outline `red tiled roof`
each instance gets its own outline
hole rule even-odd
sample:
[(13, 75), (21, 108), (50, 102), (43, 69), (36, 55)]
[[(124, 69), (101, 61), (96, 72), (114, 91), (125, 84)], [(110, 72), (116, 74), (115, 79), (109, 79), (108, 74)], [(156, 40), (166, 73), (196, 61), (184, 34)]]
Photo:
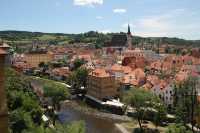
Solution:
[(71, 73), (70, 72), (68, 67), (63, 67), (59, 68), (56, 68), (51, 71), (56, 75), (61, 76), (67, 76)]
[(143, 70), (139, 68), (136, 69), (130, 73), (126, 75), (125, 75), (122, 81), (122, 83), (128, 84), (132, 84), (132, 85), (136, 86), (140, 85), (141, 82), (145, 80), (145, 74)]
[(153, 85), (154, 86), (159, 84), (160, 82), (159, 78), (157, 78), (159, 77), (154, 75), (150, 75), (148, 76), (147, 77), (147, 81)]
[(24, 69), (31, 69), (32, 68), (31, 65), (24, 62), (15, 62), (15, 64), (13, 64), (13, 66), (14, 68), (23, 70)]
[(131, 72), (132, 71), (131, 67), (127, 66), (123, 66), (116, 64), (115, 64), (111, 67), (111, 71), (115, 71), (122, 72), (127, 74)]
[(96, 69), (89, 74), (89, 75), (97, 77), (109, 77), (110, 75), (111, 74), (107, 73), (105, 69), (101, 68), (98, 68)]
[(161, 61), (155, 61), (157, 62), (153, 62), (150, 64), (150, 68), (153, 69), (161, 70), (162, 65)]
[(181, 82), (185, 81), (188, 77), (188, 73), (186, 72), (185, 72), (180, 71), (180, 72), (176, 74), (175, 78), (176, 82)]

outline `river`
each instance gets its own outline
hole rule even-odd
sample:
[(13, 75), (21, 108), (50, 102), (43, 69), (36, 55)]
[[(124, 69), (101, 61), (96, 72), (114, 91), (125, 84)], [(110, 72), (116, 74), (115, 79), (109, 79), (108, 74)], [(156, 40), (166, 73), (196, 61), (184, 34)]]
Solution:
[(69, 107), (70, 108), (65, 107), (60, 113), (59, 118), (62, 123), (66, 122), (70, 122), (79, 120), (83, 120), (85, 122), (86, 126), (86, 133), (122, 133), (115, 127), (115, 123), (117, 123), (117, 121), (112, 120), (103, 118), (95, 117), (97, 116), (87, 114), (73, 109)]
[[(92, 115), (85, 113), (82, 112), (74, 109), (66, 104), (67, 105), (65, 105), (60, 108), (62, 108), (59, 114), (59, 119), (62, 123), (76, 121), (83, 120), (85, 122), (86, 126), (86, 133), (122, 133), (116, 128), (115, 123), (117, 123), (120, 121), (110, 119), (102, 118), (98, 117), (94, 115)], [(41, 83), (35, 80), (33, 80), (32, 83), (33, 86), (34, 84), (34, 88), (41, 88)], [(74, 105), (74, 107), (79, 106), (78, 104), (76, 105)]]

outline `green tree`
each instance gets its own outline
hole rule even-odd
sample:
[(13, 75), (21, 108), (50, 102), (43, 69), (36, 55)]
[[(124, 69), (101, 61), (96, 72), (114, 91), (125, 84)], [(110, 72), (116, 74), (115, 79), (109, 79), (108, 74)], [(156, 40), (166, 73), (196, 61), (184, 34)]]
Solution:
[(77, 69), (77, 71), (75, 73), (78, 84), (78, 86), (82, 86), (86, 87), (87, 80), (88, 74), (88, 70), (85, 68), (81, 68)]
[[(70, 124), (62, 125), (58, 122), (59, 127), (57, 125), (55, 129), (48, 128), (50, 127), (45, 127), (45, 125), (41, 119), (43, 112), (36, 96), (32, 91), (30, 85), (30, 79), (25, 76), (20, 74), (16, 72), (12, 69), (7, 69), (6, 72), (6, 80), (5, 84), (7, 92), (8, 99), (9, 119), (9, 131), (12, 133), (53, 133), (57, 132), (76, 133), (83, 133), (85, 132), (85, 128), (84, 123), (80, 122), (81, 123), (77, 122)], [(52, 96), (55, 100), (57, 104), (61, 100), (63, 100), (69, 96), (69, 92), (68, 91), (62, 84), (58, 84), (54, 82), (51, 82), (47, 84), (45, 94), (48, 96)], [(63, 128), (66, 127), (68, 128)]]
[(174, 125), (170, 125), (167, 130), (166, 133), (192, 133), (192, 131), (187, 130), (186, 127), (180, 124), (172, 124)]
[(75, 93), (78, 93), (80, 89), (82, 86), (85, 87), (86, 87), (88, 75), (88, 70), (85, 68), (81, 67), (79, 68), (75, 71), (71, 73), (69, 77), (67, 79), (67, 83), (69, 83), (72, 87), (74, 89)]
[(157, 105), (157, 102), (154, 106), (154, 107), (156, 110), (156, 112), (154, 118), (154, 122), (157, 128), (158, 125), (162, 125), (162, 122), (166, 120), (167, 111), (166, 107), (162, 104), (160, 104), (158, 103)]
[(177, 118), (177, 122), (180, 122), (184, 124), (185, 126), (188, 122), (189, 123), (192, 125), (192, 130), (195, 124), (195, 118), (194, 116), (197, 111), (198, 102), (197, 101), (197, 89), (196, 87), (197, 83), (197, 79), (194, 77), (189, 77), (189, 79), (183, 83), (178, 86), (176, 86), (174, 90), (175, 90), (175, 110)]
[(60, 84), (53, 83), (53, 81), (51, 82), (45, 83), (44, 87), (43, 88), (44, 92), (44, 96), (47, 97), (51, 98), (53, 103), (53, 107), (56, 109), (60, 107), (59, 106), (60, 101), (67, 100), (65, 99), (69, 98), (69, 94), (68, 89), (64, 86)]
[(21, 109), (16, 109), (18, 110), (14, 110), (9, 117), (10, 119), (10, 126), (13, 132), (16, 133), (20, 133), (24, 130), (27, 129), (33, 125), (31, 118), (28, 112), (26, 112)]
[(41, 68), (45, 66), (45, 63), (44, 62), (40, 62), (38, 66)]
[(156, 103), (158, 104), (159, 99), (157, 98), (159, 97), (157, 97), (151, 93), (141, 88), (135, 88), (133, 89), (132, 89), (123, 96), (123, 101), (129, 105), (134, 108), (136, 117), (139, 125), (140, 126), (140, 130), (143, 131), (142, 124), (144, 117), (146, 114), (149, 108), (153, 108), (154, 104)]
[(85, 63), (83, 59), (77, 59), (79, 58), (75, 59), (73, 65), (73, 69), (76, 70)]

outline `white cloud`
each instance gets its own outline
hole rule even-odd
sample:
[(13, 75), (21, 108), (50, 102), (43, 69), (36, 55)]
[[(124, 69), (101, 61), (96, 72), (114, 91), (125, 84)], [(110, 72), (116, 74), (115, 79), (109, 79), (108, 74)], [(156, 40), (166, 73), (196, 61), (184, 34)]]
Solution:
[(170, 28), (170, 24), (168, 20), (166, 20), (168, 19), (162, 16), (155, 16), (153, 17), (148, 17), (142, 18), (138, 20), (137, 25), (140, 27), (142, 27), (148, 30), (149, 29), (153, 29), (166, 30)]
[(122, 14), (127, 12), (127, 10), (125, 9), (121, 9), (123, 8), (119, 9), (121, 8), (117, 9), (113, 9), (114, 14), (115, 13)]
[(74, 0), (74, 5), (81, 6), (88, 6), (101, 5), (103, 4), (103, 0)]
[(96, 19), (101, 20), (104, 18), (101, 16), (96, 16)]
[[(133, 34), (141, 36), (150, 37), (155, 36), (153, 37), (160, 36), (176, 37), (189, 38), (193, 38), (197, 36), (200, 29), (200, 26), (196, 23), (198, 23), (199, 19), (192, 16), (190, 11), (183, 9), (176, 9), (167, 12), (163, 14), (151, 16), (144, 16), (135, 20), (130, 22), (130, 26), (132, 26), (132, 30)], [(127, 25), (129, 23), (124, 23), (122, 26), (123, 30), (126, 31)], [(195, 18), (195, 22), (194, 20)]]

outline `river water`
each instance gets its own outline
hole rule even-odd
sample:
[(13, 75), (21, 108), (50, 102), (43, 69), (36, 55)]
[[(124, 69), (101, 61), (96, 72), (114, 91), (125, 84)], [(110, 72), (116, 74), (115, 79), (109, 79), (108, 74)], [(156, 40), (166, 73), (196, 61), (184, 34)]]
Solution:
[(67, 108), (63, 109), (59, 116), (60, 121), (64, 123), (65, 122), (70, 122), (79, 120), (83, 120), (85, 122), (86, 126), (86, 133), (121, 133), (115, 126), (116, 121), (115, 121), (108, 119), (103, 118), (99, 118), (93, 115), (89, 115), (73, 109), (71, 108)]

